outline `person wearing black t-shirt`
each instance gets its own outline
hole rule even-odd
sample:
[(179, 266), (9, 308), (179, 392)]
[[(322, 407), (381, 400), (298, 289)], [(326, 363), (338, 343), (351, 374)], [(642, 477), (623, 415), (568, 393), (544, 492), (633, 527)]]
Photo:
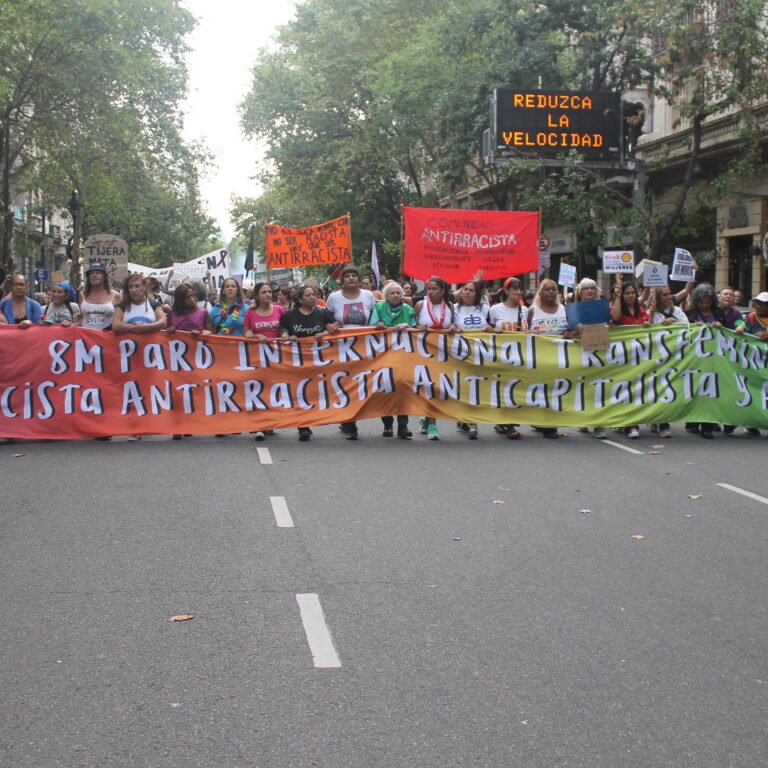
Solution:
[[(303, 285), (297, 290), (293, 308), (284, 312), (279, 321), (281, 335), (281, 339), (289, 341), (310, 337), (321, 339), (329, 333), (338, 331), (339, 326), (331, 312), (324, 308), (315, 306), (316, 296), (315, 288), (308, 285)], [(313, 433), (309, 427), (298, 428), (299, 441), (308, 441)]]

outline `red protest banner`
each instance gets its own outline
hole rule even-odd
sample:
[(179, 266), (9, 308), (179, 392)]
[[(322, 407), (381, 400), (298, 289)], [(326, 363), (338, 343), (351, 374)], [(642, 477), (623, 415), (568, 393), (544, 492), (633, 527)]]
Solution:
[(462, 282), (471, 279), (479, 269), (483, 269), (483, 278), (490, 280), (533, 271), (538, 268), (539, 212), (458, 210), (403, 207), (405, 222), (405, 248), (403, 272), (409, 276), (425, 280), (434, 275), (440, 276), (450, 283)]
[(336, 219), (319, 225), (303, 228), (291, 228), (270, 224), (266, 225), (266, 260), (268, 269), (306, 266), (308, 265), (344, 263), (352, 261), (350, 223), (349, 216), (342, 216)]

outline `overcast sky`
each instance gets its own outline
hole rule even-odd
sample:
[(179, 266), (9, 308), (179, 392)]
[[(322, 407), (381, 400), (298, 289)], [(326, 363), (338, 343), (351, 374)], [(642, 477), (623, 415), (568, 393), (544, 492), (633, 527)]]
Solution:
[(231, 195), (256, 196), (260, 190), (253, 178), (261, 150), (254, 142), (244, 140), (241, 133), (237, 108), (250, 86), (250, 72), (259, 48), (271, 42), (276, 27), (293, 17), (294, 0), (183, 0), (184, 4), (198, 18), (198, 25), (188, 41), (192, 50), (188, 56), (189, 94), (186, 106), (185, 135), (189, 140), (203, 140), (215, 157), (216, 166), (201, 183), (201, 192), (209, 214), (216, 219), (227, 241), (234, 233), (228, 214)]

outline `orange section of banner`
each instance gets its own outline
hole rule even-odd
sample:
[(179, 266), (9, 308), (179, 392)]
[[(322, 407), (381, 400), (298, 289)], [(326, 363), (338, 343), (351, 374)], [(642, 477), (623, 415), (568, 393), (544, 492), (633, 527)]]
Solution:
[(352, 261), (351, 244), (350, 217), (346, 215), (316, 226), (304, 228), (291, 228), (270, 224), (266, 226), (266, 259), (268, 269), (336, 264)]

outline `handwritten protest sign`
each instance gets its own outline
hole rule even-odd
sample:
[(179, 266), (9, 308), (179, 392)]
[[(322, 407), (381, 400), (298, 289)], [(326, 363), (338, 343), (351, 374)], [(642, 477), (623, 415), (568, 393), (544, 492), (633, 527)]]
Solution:
[(587, 332), (601, 335), (605, 350), (589, 351), (577, 340), (520, 333), (484, 333), (452, 334), (433, 331), (349, 330), (321, 339), (261, 342), (237, 337), (210, 336), (196, 337), (186, 333), (116, 334), (73, 327), (0, 325), (0, 437), (54, 439), (136, 434), (224, 433), (327, 424), (404, 413), (468, 422), (611, 427), (640, 423), (702, 421), (768, 428), (768, 350), (758, 338), (707, 325), (674, 324), (648, 328), (625, 326)]
[(634, 255), (632, 251), (620, 250), (605, 250), (603, 253), (603, 271), (607, 273), (634, 273)]
[(93, 263), (100, 263), (105, 266), (112, 288), (121, 289), (124, 281), (128, 274), (128, 246), (125, 240), (116, 235), (108, 234), (96, 234), (88, 237), (83, 245), (84, 253), (83, 267), (85, 272)]
[(676, 248), (674, 258), (672, 270), (670, 277), (671, 280), (688, 282), (694, 280), (693, 258), (690, 252), (681, 248)]
[(403, 206), (405, 225), (405, 248), (403, 272), (409, 276), (424, 280), (438, 274), (451, 284), (471, 279), (479, 270), (483, 270), (483, 278), (489, 280), (536, 271), (539, 265), (539, 213), (519, 211), (486, 211), (419, 208)]
[(559, 273), (558, 284), (565, 287), (570, 287), (575, 284), (576, 276), (576, 265), (562, 264), (561, 263)]
[(319, 225), (297, 229), (270, 224), (266, 225), (266, 243), (267, 265), (268, 269), (306, 266), (310, 265), (343, 263), (352, 261), (350, 222), (349, 216), (343, 216), (336, 219)]

